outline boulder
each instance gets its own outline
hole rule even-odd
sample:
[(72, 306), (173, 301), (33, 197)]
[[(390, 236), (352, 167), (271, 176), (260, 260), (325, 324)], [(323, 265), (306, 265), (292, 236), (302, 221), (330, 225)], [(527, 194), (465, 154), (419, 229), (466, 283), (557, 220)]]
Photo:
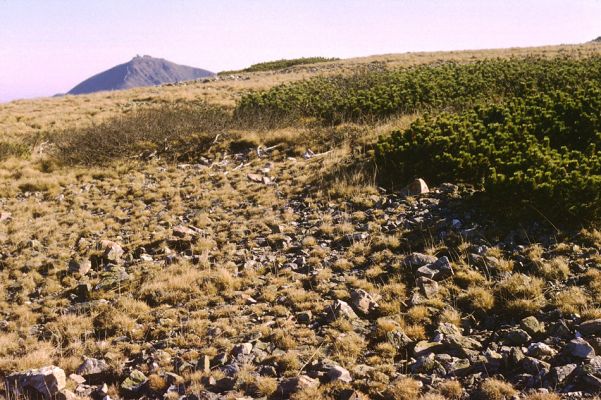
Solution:
[(109, 365), (103, 360), (92, 358), (88, 358), (77, 368), (76, 373), (81, 376), (85, 378), (87, 382), (94, 383), (103, 383), (100, 381), (104, 381), (110, 369)]
[(427, 193), (429, 192), (429, 188), (424, 180), (420, 178), (418, 178), (403, 188), (399, 193), (403, 196), (415, 196)]
[(516, 345), (523, 345), (527, 343), (531, 340), (530, 336), (525, 330), (517, 328), (513, 328), (504, 334), (504, 338), (509, 344)]
[(587, 341), (582, 338), (577, 338), (572, 340), (567, 344), (566, 348), (566, 352), (574, 357), (581, 358), (591, 358), (595, 356), (595, 352), (593, 348)]
[(436, 296), (439, 291), (439, 286), (437, 282), (432, 279), (422, 276), (417, 279), (417, 283), (422, 293), (427, 299), (431, 299)]
[(413, 267), (414, 268), (419, 267), (436, 262), (437, 257), (420, 253), (414, 252), (407, 256), (404, 260), (404, 264), (409, 267)]
[(339, 381), (347, 383), (349, 383), (353, 380), (348, 370), (338, 365), (335, 365), (330, 368), (327, 373), (327, 376), (330, 382)]
[(586, 321), (580, 324), (577, 329), (581, 333), (586, 336), (593, 335), (597, 335), (601, 333), (601, 319), (596, 319), (592, 320)]
[(98, 245), (99, 250), (103, 251), (103, 257), (105, 260), (114, 262), (119, 261), (124, 252), (123, 248), (117, 243), (109, 240), (102, 240)]
[(441, 280), (450, 276), (453, 275), (453, 270), (449, 260), (446, 256), (442, 256), (434, 262), (430, 264), (425, 265), (417, 269), (417, 276), (424, 277), (435, 280)]
[(341, 317), (345, 317), (349, 319), (358, 319), (357, 315), (349, 304), (341, 300), (337, 300), (330, 306), (329, 313), (330, 319), (336, 320)]
[(10, 393), (9, 398), (21, 398), (22, 395), (25, 398), (41, 398), (45, 400), (54, 399), (58, 397), (64, 396), (64, 391), (66, 384), (66, 377), (65, 373), (61, 368), (54, 366), (48, 366), (37, 369), (32, 369), (24, 372), (20, 372), (11, 374), (6, 377), (6, 384), (7, 392)]
[(543, 323), (538, 321), (535, 316), (530, 316), (525, 318), (520, 321), (520, 327), (530, 335), (534, 337), (545, 333), (545, 327)]
[(238, 344), (234, 346), (232, 352), (234, 356), (243, 355), (248, 355), (252, 352), (253, 346), (251, 343), (241, 343), (243, 344)]
[(362, 289), (356, 289), (351, 291), (351, 303), (354, 309), (358, 312), (366, 316), (376, 310), (379, 306), (377, 302), (371, 294)]
[(311, 378), (306, 375), (300, 375), (296, 377), (287, 378), (281, 381), (277, 389), (277, 394), (283, 398), (288, 398), (292, 394), (304, 389), (315, 388), (319, 386), (319, 381)]
[(69, 272), (74, 274), (76, 273), (81, 275), (85, 275), (91, 270), (92, 266), (91, 261), (89, 260), (79, 261), (72, 259), (69, 263), (68, 268)]
[(561, 384), (569, 378), (572, 373), (576, 370), (577, 366), (576, 364), (569, 364), (565, 365), (552, 368), (549, 374), (549, 378), (554, 385)]
[(532, 357), (538, 358), (539, 359), (543, 359), (552, 357), (556, 355), (557, 351), (552, 348), (548, 345), (542, 342), (538, 342), (536, 343), (532, 343), (528, 348), (527, 354)]

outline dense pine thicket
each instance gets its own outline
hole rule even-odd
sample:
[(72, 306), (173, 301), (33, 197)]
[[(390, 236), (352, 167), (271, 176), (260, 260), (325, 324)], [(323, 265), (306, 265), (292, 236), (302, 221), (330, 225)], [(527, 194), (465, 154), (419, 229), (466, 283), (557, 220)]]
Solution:
[(596, 56), (582, 59), (566, 58), (543, 59), (539, 58), (492, 59), (463, 64), (451, 62), (413, 67), (390, 71), (368, 71), (350, 76), (318, 77), (302, 81), (277, 86), (269, 90), (249, 93), (240, 100), (235, 112), (237, 117), (270, 122), (293, 121), (298, 118), (307, 117), (315, 118), (324, 123), (337, 123), (347, 121), (364, 122), (399, 114), (439, 110), (461, 110), (481, 102), (497, 101), (509, 97), (523, 97), (535, 92), (561, 89), (570, 90), (579, 86), (586, 81), (601, 81), (601, 57)]
[(284, 69), (299, 65), (313, 64), (318, 63), (340, 60), (337, 58), (313, 57), (302, 57), (304, 58), (288, 59), (284, 59), (273, 61), (263, 62), (251, 65), (250, 67), (243, 69), (239, 71), (224, 71), (219, 74), (224, 75), (239, 72), (256, 72), (275, 71)]
[(598, 81), (587, 83), (572, 91), (552, 91), (548, 93), (535, 93), (524, 98), (513, 98), (502, 104), (479, 106), (458, 114), (442, 113), (434, 117), (427, 116), (419, 119), (407, 130), (393, 132), (390, 136), (381, 138), (377, 147), (376, 158), (384, 176), (399, 184), (417, 175), (433, 182), (464, 182), (479, 185), (485, 189), (486, 197), (497, 210), (516, 212), (520, 214), (533, 208), (556, 221), (587, 222), (601, 218), (601, 88)]

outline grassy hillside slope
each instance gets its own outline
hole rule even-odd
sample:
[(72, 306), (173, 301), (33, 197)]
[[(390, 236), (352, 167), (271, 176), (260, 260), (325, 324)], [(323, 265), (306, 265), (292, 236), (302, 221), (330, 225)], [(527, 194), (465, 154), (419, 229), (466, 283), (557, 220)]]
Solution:
[[(564, 391), (595, 396), (601, 391), (598, 355), (601, 351), (601, 231), (597, 216), (576, 210), (598, 210), (599, 79), (595, 61), (601, 54), (601, 44), (537, 48), (375, 56), (293, 67), (279, 72), (256, 72), (201, 82), (90, 95), (21, 101), (0, 105), (0, 323), (0, 374), (6, 381), (4, 396), (15, 396), (12, 373), (54, 364), (70, 376), (58, 390), (82, 397), (197, 399), (243, 398), (294, 399), (501, 399), (556, 400)], [(309, 113), (290, 112), (276, 119), (242, 117), (234, 111), (244, 96), (267, 96), (306, 78), (341, 80), (392, 73), (397, 79), (408, 77), (395, 69), (421, 65), (427, 73), (456, 60), (449, 71), (459, 76), (466, 63), (487, 59), (495, 80), (509, 56), (521, 68), (531, 55), (552, 59), (552, 86), (521, 84), (520, 79), (507, 80), (504, 88), (461, 104), (449, 103), (455, 91), (445, 92), (436, 102), (357, 119), (326, 120)], [(525, 199), (538, 210), (529, 213), (491, 212), (488, 190), (509, 210), (516, 211)], [(420, 185), (400, 189), (415, 178), (426, 178), (429, 190)], [(257, 114), (272, 112), (257, 102)]]

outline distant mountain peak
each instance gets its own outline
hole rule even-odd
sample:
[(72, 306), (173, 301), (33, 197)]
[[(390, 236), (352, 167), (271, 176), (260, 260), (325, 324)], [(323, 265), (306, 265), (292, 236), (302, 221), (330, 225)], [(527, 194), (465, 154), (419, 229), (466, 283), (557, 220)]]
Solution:
[(176, 64), (161, 58), (155, 58), (148, 55), (137, 55), (128, 62), (116, 66), (91, 77), (77, 85), (67, 93), (70, 94), (82, 94), (110, 90), (119, 90), (147, 86), (153, 86), (167, 83), (171, 83), (202, 78), (214, 75), (214, 73), (207, 70), (193, 67)]

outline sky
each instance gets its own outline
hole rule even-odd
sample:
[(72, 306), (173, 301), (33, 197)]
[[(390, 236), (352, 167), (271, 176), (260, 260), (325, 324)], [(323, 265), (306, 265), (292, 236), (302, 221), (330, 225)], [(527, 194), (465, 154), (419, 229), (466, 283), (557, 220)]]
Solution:
[(306, 56), (349, 57), (402, 52), (516, 47), (587, 42), (601, 35), (601, 0), (0, 0), (0, 103), (14, 99), (47, 96), (65, 92), (88, 77), (129, 60), (137, 54), (163, 58), (178, 63), (218, 71), (242, 68), (257, 62)]

